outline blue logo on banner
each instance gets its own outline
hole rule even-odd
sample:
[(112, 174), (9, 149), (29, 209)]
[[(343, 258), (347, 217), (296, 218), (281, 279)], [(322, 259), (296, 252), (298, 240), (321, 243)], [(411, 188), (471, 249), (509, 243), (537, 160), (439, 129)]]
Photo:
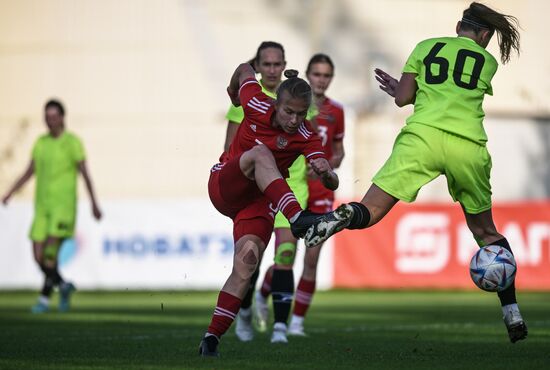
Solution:
[(231, 235), (223, 234), (214, 234), (184, 235), (177, 238), (170, 238), (166, 236), (149, 236), (138, 234), (129, 237), (107, 238), (103, 239), (103, 255), (123, 255), (135, 257), (158, 256), (174, 256), (183, 257), (210, 254), (211, 253), (217, 254), (223, 257), (233, 253), (233, 240)]
[(78, 248), (75, 240), (71, 238), (69, 239), (65, 239), (62, 244), (58, 256), (58, 262), (61, 267), (67, 264), (72, 260), (73, 260), (77, 253)]

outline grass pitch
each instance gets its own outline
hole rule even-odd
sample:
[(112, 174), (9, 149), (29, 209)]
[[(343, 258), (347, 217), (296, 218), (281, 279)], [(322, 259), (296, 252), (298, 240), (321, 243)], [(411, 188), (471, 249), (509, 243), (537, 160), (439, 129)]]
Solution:
[(520, 307), (529, 327), (529, 338), (512, 345), (508, 340), (496, 295), (484, 292), (338, 291), (318, 292), (306, 322), (307, 338), (291, 337), (288, 345), (271, 345), (269, 333), (257, 334), (254, 342), (242, 343), (237, 340), (232, 327), (220, 345), (221, 358), (198, 358), (198, 344), (209, 322), (216, 299), (215, 292), (76, 292), (71, 312), (34, 315), (29, 310), (38, 295), (33, 292), (0, 292), (0, 369), (190, 369), (201, 368), (224, 369), (389, 369), (393, 368), (410, 369), (550, 369), (550, 293), (524, 293), (519, 295)]

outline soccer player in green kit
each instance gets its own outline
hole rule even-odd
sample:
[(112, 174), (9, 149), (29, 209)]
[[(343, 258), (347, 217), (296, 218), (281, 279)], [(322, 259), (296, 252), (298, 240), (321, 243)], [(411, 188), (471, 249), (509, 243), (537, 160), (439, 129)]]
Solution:
[(72, 283), (64, 281), (58, 270), (57, 261), (58, 251), (64, 239), (72, 237), (74, 232), (77, 202), (77, 173), (81, 172), (91, 199), (93, 215), (98, 221), (102, 215), (97, 203), (94, 193), (91, 179), (86, 166), (84, 149), (79, 138), (65, 130), (64, 116), (65, 112), (63, 105), (58, 100), (49, 100), (45, 106), (45, 119), (49, 132), (39, 137), (33, 148), (31, 161), (27, 169), (3, 198), (5, 206), (13, 194), (25, 184), (34, 174), (36, 175), (35, 208), (34, 218), (29, 237), (32, 241), (34, 258), (45, 275), (45, 281), (37, 304), (31, 308), (33, 313), (42, 313), (49, 310), (49, 300), (54, 287), (58, 285), (60, 292), (59, 311), (65, 311), (69, 310), (70, 296), (75, 289)]
[[(249, 63), (254, 66), (255, 71), (261, 75), (259, 82), (263, 92), (273, 99), (277, 98), (276, 92), (281, 82), (283, 72), (286, 66), (285, 53), (282, 45), (272, 41), (264, 41), (259, 46), (255, 56)], [(242, 301), (241, 308), (236, 318), (235, 332), (240, 341), (251, 341), (255, 335), (252, 325), (252, 301), (259, 272), (259, 268), (252, 277), (249, 289)], [(279, 212), (276, 216), (274, 226), (276, 251), (275, 260), (294, 258), (296, 240), (290, 231), (290, 225), (283, 214)], [(305, 158), (301, 155), (289, 169), (289, 176), (286, 180), (301, 206), (305, 209), (308, 199), (308, 191), (306, 175), (307, 171)], [(277, 290), (281, 293), (274, 300), (274, 304), (287, 305), (292, 302), (292, 298), (294, 287), (293, 274), (291, 270), (280, 270), (276, 274), (281, 275), (278, 280), (283, 285)], [(244, 117), (243, 107), (231, 105), (226, 115), (228, 123), (224, 149), (226, 153)], [(266, 317), (268, 310), (267, 301), (260, 295), (256, 295), (256, 315), (259, 331), (266, 331)], [(281, 330), (274, 332), (275, 338), (282, 337)]]
[[(313, 246), (339, 231), (340, 227), (333, 226), (336, 220), (349, 219), (348, 229), (362, 229), (372, 226), (382, 219), (399, 200), (410, 202), (414, 201), (421, 187), (442, 174), (446, 176), (449, 192), (454, 200), (460, 202), (468, 226), (479, 246), (498, 245), (512, 252), (506, 238), (497, 231), (492, 218), (491, 187), (490, 182), (491, 158), (486, 147), (487, 138), (483, 125), (484, 112), (482, 106), (485, 93), (492, 95), (491, 81), (497, 69), (497, 60), (485, 50), (493, 35), (497, 33), (502, 63), (508, 63), (512, 49), (519, 53), (519, 42), (518, 23), (515, 17), (499, 13), (474, 1), (463, 13), (463, 17), (456, 25), (457, 37), (446, 37), (430, 39), (420, 42), (409, 57), (399, 81), (379, 69), (375, 70), (381, 89), (393, 97), (399, 107), (414, 103), (414, 111), (397, 137), (390, 157), (373, 179), (373, 184), (361, 201), (343, 205), (311, 227), (306, 234), (305, 240), (306, 246)], [(526, 338), (527, 328), (518, 308), (514, 283), (508, 288), (498, 294), (511, 343)]]

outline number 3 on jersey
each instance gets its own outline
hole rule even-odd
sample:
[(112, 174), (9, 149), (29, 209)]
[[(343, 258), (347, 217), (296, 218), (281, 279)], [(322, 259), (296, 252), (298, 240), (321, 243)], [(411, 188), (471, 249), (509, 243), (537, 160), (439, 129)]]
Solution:
[[(461, 49), (457, 52), (456, 61), (453, 70), (453, 80), (457, 86), (465, 89), (472, 90), (476, 89), (481, 72), (485, 62), (485, 58), (482, 54), (466, 49)], [(437, 42), (423, 60), (423, 62), (426, 68), (426, 74), (425, 79), (427, 84), (440, 84), (444, 82), (448, 79), (449, 61), (445, 58), (437, 55), (446, 44), (442, 42)], [(474, 63), (470, 77), (470, 81), (466, 82), (462, 80), (465, 65), (467, 58), (472, 58)], [(433, 64), (440, 66), (437, 74), (433, 74), (431, 68)]]

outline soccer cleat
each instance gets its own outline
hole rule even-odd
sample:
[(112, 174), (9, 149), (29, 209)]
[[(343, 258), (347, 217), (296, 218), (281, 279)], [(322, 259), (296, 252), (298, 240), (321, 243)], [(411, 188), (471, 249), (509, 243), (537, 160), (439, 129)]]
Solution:
[(299, 336), (303, 337), (307, 336), (304, 330), (304, 329), (303, 325), (304, 324), (292, 321), (291, 322), (288, 329), (288, 335), (291, 336)]
[(44, 313), (49, 311), (49, 306), (46, 304), (42, 302), (38, 302), (38, 303), (31, 307), (31, 312), (35, 314), (37, 314)]
[(284, 344), (288, 343), (288, 340), (286, 335), (287, 331), (287, 327), (285, 323), (280, 322), (276, 322), (274, 326), (271, 338), (271, 343), (284, 343)]
[(252, 341), (254, 337), (254, 333), (252, 323), (252, 314), (249, 309), (245, 310), (241, 309), (237, 315), (236, 320), (235, 333), (239, 340), (243, 342), (247, 342)]
[(314, 225), (320, 221), (325, 214), (314, 213), (308, 210), (303, 210), (295, 221), (290, 224), (291, 231), (294, 237), (298, 239), (303, 238), (306, 233), (311, 226)]
[(70, 298), (72, 294), (76, 289), (74, 285), (72, 283), (68, 282), (63, 282), (60, 286), (60, 297), (59, 308), (58, 308), (60, 312), (66, 312), (69, 310), (70, 306)]
[(304, 240), (306, 247), (313, 247), (325, 241), (334, 234), (340, 231), (350, 224), (353, 214), (353, 208), (347, 204), (342, 204), (335, 210), (325, 214), (316, 221), (307, 231)]
[(518, 341), (526, 338), (528, 333), (527, 327), (519, 311), (520, 310), (511, 309), (506, 312), (503, 319), (507, 328), (508, 334), (511, 342), (514, 343)]
[(207, 334), (201, 341), (199, 347), (199, 355), (202, 357), (219, 357), (219, 353), (217, 349), (219, 342), (219, 340), (217, 336), (211, 334)]
[(267, 299), (262, 295), (260, 291), (257, 291), (255, 294), (254, 317), (257, 328), (259, 332), (265, 332), (267, 329), (267, 322), (269, 314), (269, 308), (267, 303)]

